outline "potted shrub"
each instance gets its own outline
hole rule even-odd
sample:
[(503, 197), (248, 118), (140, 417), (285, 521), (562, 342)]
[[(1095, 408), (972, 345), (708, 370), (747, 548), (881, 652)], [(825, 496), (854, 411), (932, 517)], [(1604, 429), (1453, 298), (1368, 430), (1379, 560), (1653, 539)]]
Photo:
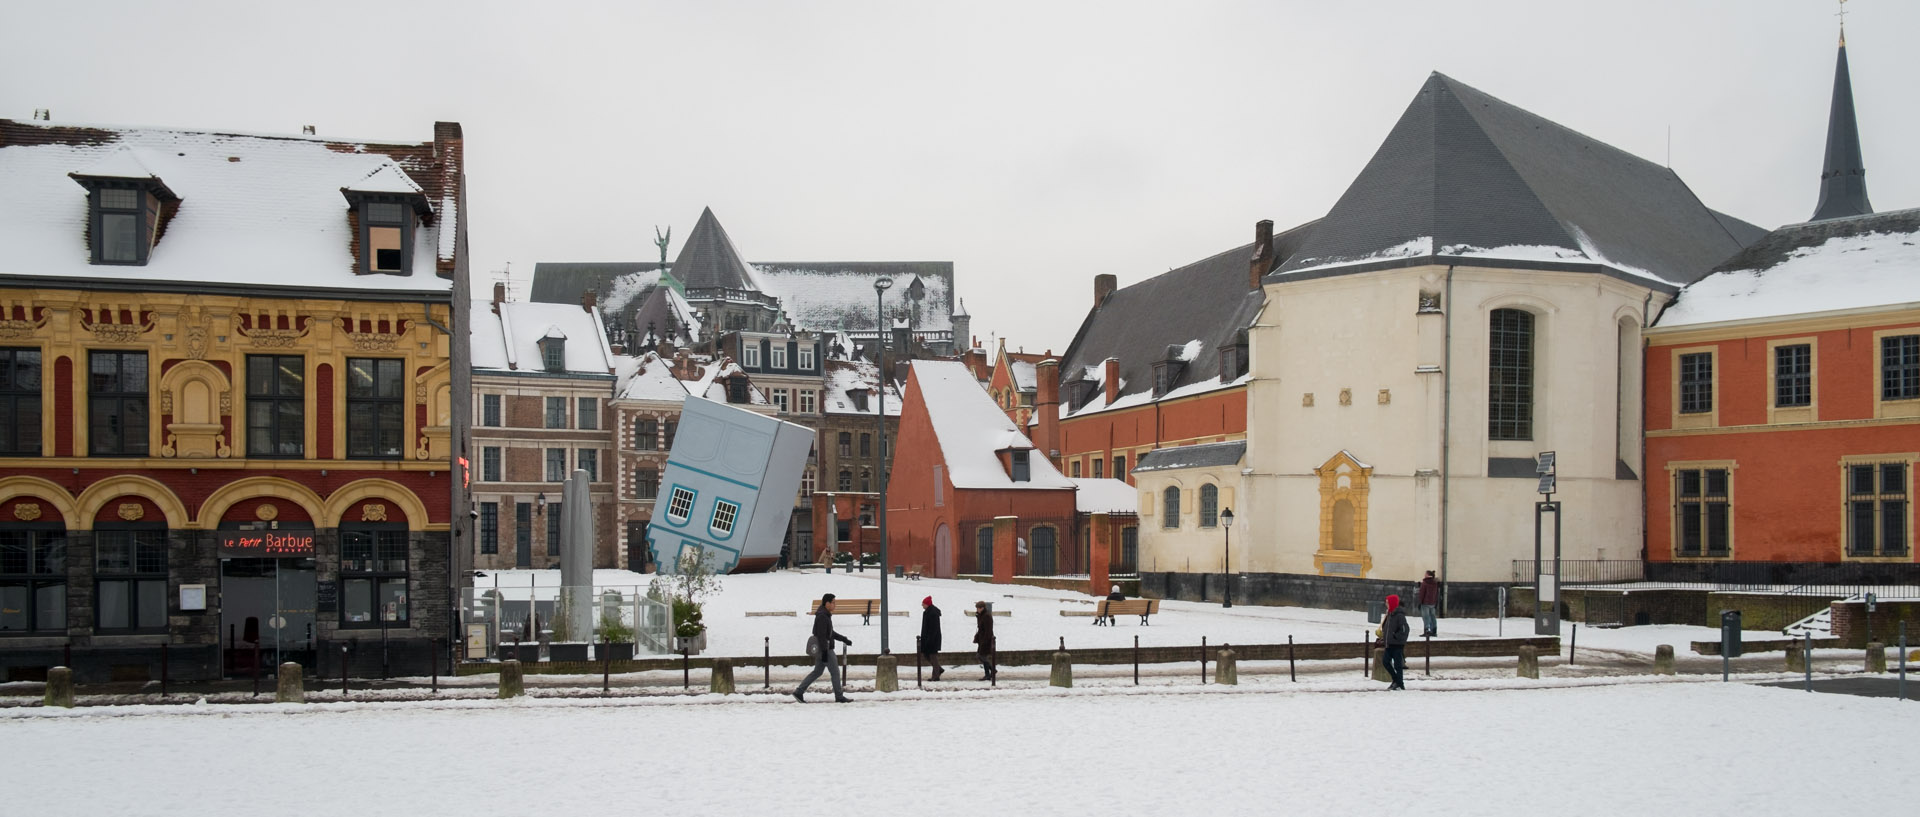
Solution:
[(675, 649), (692, 655), (702, 652), (706, 645), (706, 628), (702, 614), (702, 600), (720, 590), (720, 581), (713, 568), (711, 558), (700, 552), (688, 552), (679, 560), (678, 571), (672, 574), (656, 575), (649, 589), (649, 597), (670, 604), (672, 615), (672, 632)]
[(548, 648), (549, 660), (556, 662), (587, 662), (590, 656), (590, 644), (583, 640), (578, 640), (580, 635), (574, 632), (573, 612), (571, 602), (572, 588), (561, 588), (553, 623), (553, 639)]
[(634, 629), (627, 625), (622, 618), (620, 598), (617, 592), (609, 591), (603, 605), (600, 626), (600, 640), (596, 648), (602, 652), (596, 657), (618, 661), (632, 660), (634, 654)]

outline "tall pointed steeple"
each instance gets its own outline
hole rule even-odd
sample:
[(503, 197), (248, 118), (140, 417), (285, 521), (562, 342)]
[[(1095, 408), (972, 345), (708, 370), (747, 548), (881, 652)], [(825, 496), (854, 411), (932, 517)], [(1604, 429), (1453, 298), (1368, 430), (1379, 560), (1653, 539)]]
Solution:
[(1840, 38), (1819, 200), (1811, 221), (1818, 221), (1873, 213), (1866, 189), (1864, 166), (1852, 95), (1843, 27)]

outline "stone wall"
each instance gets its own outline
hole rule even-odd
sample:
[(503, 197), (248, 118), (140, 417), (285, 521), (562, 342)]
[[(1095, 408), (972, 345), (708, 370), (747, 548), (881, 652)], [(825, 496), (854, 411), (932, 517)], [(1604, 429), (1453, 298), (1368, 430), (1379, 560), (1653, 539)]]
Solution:
[[(1900, 623), (1905, 622), (1909, 649), (1920, 643), (1920, 601), (1879, 601), (1871, 617), (1872, 639), (1891, 646), (1897, 644)], [(1831, 603), (1832, 614), (1832, 634), (1841, 647), (1863, 649), (1868, 642), (1868, 615), (1864, 601), (1835, 601)]]

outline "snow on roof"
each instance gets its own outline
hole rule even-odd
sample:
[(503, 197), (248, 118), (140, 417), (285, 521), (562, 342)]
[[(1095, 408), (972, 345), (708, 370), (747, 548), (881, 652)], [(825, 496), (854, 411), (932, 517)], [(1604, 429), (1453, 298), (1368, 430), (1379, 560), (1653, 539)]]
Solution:
[[(437, 217), (418, 228), (410, 275), (356, 275), (352, 232), (342, 188), (373, 177), (396, 162), (457, 179), (458, 167), (433, 159), (433, 144), (356, 144), (297, 137), (272, 137), (145, 128), (87, 127), (0, 120), (0, 254), (0, 275), (297, 288), (321, 294), (326, 290), (447, 293), (453, 282), (437, 275), (438, 261), (453, 261), (457, 183), (442, 182)], [(180, 199), (145, 266), (91, 265), (87, 243), (88, 198), (69, 173), (158, 178)]]
[(610, 313), (618, 313), (623, 311), (636, 299), (645, 294), (659, 284), (664, 274), (660, 269), (638, 271), (618, 276), (610, 283), (607, 293), (600, 303)]
[(387, 162), (382, 164), (363, 178), (342, 188), (349, 191), (366, 193), (423, 194), (423, 189), (393, 162)]
[[(822, 397), (822, 411), (829, 414), (862, 414), (873, 417), (879, 409), (878, 399), (871, 393), (880, 380), (878, 366), (866, 361), (828, 360), (825, 367), (825, 387)], [(899, 417), (904, 402), (895, 384), (888, 382), (885, 392), (886, 403), (885, 409), (888, 416)], [(859, 408), (849, 394), (850, 390), (865, 389), (869, 392), (864, 409)]]
[(980, 385), (964, 364), (953, 361), (912, 361), (911, 381), (938, 439), (951, 482), (957, 488), (980, 489), (1069, 489), (1076, 487), (1039, 452), (1029, 456), (1030, 482), (1013, 482), (996, 453), (1007, 448), (1032, 449), (1032, 445)]
[(883, 276), (894, 278), (895, 286), (884, 294), (884, 306), (889, 312), (909, 308), (912, 303), (906, 293), (906, 283), (917, 274), (926, 289), (913, 328), (917, 331), (951, 331), (952, 266), (950, 262), (836, 262), (812, 263), (772, 262), (751, 264), (764, 292), (778, 297), (795, 327), (816, 330), (841, 328), (872, 330), (878, 305), (873, 282)]
[(1024, 392), (1037, 390), (1037, 364), (1020, 360), (1010, 360), (1009, 365), (1011, 374), (1015, 384), (1016, 390)]
[(596, 312), (589, 312), (577, 306), (528, 302), (501, 302), (496, 316), (492, 301), (475, 300), (472, 305), (471, 353), (473, 369), (535, 373), (545, 371), (539, 343), (546, 338), (565, 340), (564, 352), (566, 372), (574, 374), (607, 375), (616, 364)]
[(1658, 318), (1657, 327), (1668, 328), (1781, 316), (1920, 303), (1920, 209), (1782, 227), (1755, 244), (1751, 252), (1685, 288), (1676, 302)]
[(1082, 513), (1109, 513), (1138, 514), (1139, 494), (1132, 486), (1121, 480), (1104, 478), (1098, 479), (1070, 479), (1077, 486), (1076, 501), (1077, 510)]
[(623, 371), (617, 387), (618, 398), (629, 400), (658, 400), (676, 402), (684, 401), (689, 392), (685, 383), (674, 376), (671, 363), (659, 357), (657, 353), (649, 352), (636, 359), (630, 371)]

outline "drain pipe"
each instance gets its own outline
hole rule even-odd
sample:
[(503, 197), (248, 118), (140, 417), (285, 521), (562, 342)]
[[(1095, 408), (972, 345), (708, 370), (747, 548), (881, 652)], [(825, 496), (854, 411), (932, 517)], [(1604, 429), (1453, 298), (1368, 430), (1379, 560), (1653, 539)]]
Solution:
[[(1449, 489), (1451, 473), (1450, 450), (1451, 403), (1451, 347), (1453, 300), (1453, 281), (1455, 266), (1450, 264), (1446, 271), (1443, 320), (1443, 364), (1442, 371), (1443, 393), (1442, 446), (1440, 516), (1440, 565), (1438, 578), (1441, 590), (1440, 613), (1443, 617), (1449, 615), (1450, 585), (1448, 581), (1449, 513)], [(1504, 611), (1499, 612), (1504, 618)]]
[(1641, 466), (1638, 473), (1641, 482), (1640, 495), (1642, 499), (1642, 545), (1640, 555), (1642, 566), (1642, 579), (1646, 578), (1645, 567), (1648, 553), (1650, 530), (1650, 513), (1645, 500), (1647, 481), (1650, 477), (1648, 469), (1645, 402), (1648, 384), (1648, 376), (1645, 366), (1647, 354), (1647, 341), (1644, 333), (1650, 328), (1650, 304), (1653, 293), (1650, 289), (1646, 295), (1643, 304), (1640, 342), (1636, 346), (1636, 352), (1639, 356), (1640, 380), (1641, 390), (1634, 408), (1637, 413), (1640, 427), (1638, 431)]

